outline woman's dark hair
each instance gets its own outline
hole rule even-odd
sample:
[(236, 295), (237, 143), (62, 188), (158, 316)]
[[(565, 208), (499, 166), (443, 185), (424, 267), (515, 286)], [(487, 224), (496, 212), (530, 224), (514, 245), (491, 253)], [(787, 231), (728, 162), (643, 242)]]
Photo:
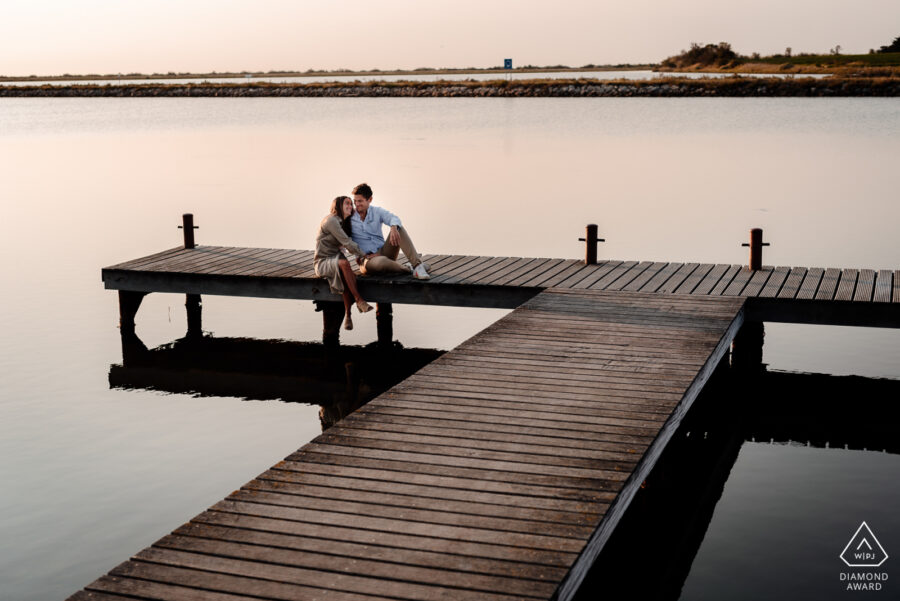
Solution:
[(350, 200), (350, 197), (346, 196), (338, 196), (333, 200), (330, 213), (335, 216), (340, 220), (342, 228), (349, 237), (351, 234), (351, 229), (350, 218), (344, 218), (342, 212), (342, 207), (344, 200)]

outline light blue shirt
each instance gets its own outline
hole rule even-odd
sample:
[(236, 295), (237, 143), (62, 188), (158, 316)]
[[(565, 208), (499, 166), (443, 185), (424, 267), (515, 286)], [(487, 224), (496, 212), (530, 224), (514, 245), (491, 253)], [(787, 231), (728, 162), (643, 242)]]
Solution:
[(395, 215), (381, 207), (369, 205), (365, 221), (361, 219), (358, 213), (354, 212), (351, 217), (351, 239), (358, 244), (365, 254), (376, 253), (381, 249), (385, 242), (382, 230), (382, 225), (395, 226), (402, 226), (400, 219)]

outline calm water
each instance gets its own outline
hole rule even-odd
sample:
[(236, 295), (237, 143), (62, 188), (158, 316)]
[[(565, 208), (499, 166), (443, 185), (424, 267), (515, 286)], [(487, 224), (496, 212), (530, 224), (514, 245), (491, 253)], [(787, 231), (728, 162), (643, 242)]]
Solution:
[[(766, 264), (898, 268), (900, 102), (894, 99), (6, 99), (0, 102), (0, 182), (3, 289), (0, 348), (0, 479), (0, 579), (5, 599), (63, 598), (255, 476), (320, 432), (318, 406), (109, 388), (109, 366), (121, 363), (116, 294), (102, 289), (100, 267), (180, 244), (180, 213), (195, 213), (200, 244), (308, 248), (329, 200), (365, 179), (375, 189), (375, 201), (400, 214), (422, 252), (579, 257), (584, 223), (599, 222), (605, 258), (743, 263), (748, 228), (763, 227), (772, 245), (765, 254)], [(900, 378), (900, 337), (896, 331), (768, 325), (765, 360), (774, 368)], [(205, 297), (203, 326), (217, 336), (315, 341), (322, 321), (306, 302)], [(498, 318), (502, 311), (397, 306), (394, 335), (407, 346), (449, 349)], [(138, 334), (150, 347), (172, 341), (185, 334), (184, 297), (154, 294), (146, 298), (138, 315)], [(762, 479), (768, 466), (787, 466), (792, 447), (773, 446), (746, 454)], [(360, 318), (344, 342), (364, 344), (375, 339), (375, 319)], [(726, 528), (716, 538), (739, 555), (741, 532)], [(873, 489), (892, 472), (878, 466), (859, 485)], [(781, 488), (772, 488), (778, 512), (797, 509)], [(865, 501), (874, 506), (894, 499), (881, 491)], [(749, 499), (737, 493), (729, 503), (739, 512)], [(713, 571), (720, 552), (713, 550), (704, 564)], [(841, 462), (831, 462), (825, 469), (841, 474)]]

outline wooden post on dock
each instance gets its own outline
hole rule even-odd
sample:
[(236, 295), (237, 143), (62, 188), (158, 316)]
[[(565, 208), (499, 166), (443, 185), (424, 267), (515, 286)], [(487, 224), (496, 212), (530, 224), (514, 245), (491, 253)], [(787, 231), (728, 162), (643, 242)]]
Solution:
[(189, 213), (185, 213), (183, 216), (183, 225), (178, 228), (183, 229), (184, 241), (184, 249), (191, 249), (195, 248), (194, 230), (199, 228), (193, 224), (193, 214)]
[[(187, 322), (188, 324), (186, 336), (189, 339), (197, 339), (202, 338), (202, 305), (201, 296), (196, 294), (186, 294), (186, 300)], [(183, 229), (184, 245), (184, 249), (191, 249), (195, 248), (194, 230), (198, 228), (193, 224), (193, 214), (186, 212), (183, 216), (183, 224), (178, 228)]]
[(384, 347), (389, 346), (393, 343), (392, 310), (392, 303), (376, 303), (376, 317), (377, 335), (378, 345)]
[(588, 224), (586, 227), (586, 233), (585, 238), (580, 238), (579, 241), (585, 241), (585, 265), (593, 265), (597, 263), (597, 243), (606, 241), (598, 238), (598, 228), (597, 224)]
[(769, 243), (763, 243), (763, 230), (760, 228), (754, 228), (750, 230), (750, 242), (742, 244), (742, 246), (749, 247), (749, 269), (754, 271), (762, 269), (762, 247), (769, 246)]

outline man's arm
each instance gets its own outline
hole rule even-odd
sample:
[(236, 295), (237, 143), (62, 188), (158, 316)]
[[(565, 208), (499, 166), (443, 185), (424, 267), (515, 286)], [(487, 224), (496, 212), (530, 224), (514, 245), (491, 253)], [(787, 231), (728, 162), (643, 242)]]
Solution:
[(400, 238), (398, 230), (402, 225), (401, 220), (394, 214), (387, 210), (380, 207), (375, 207), (378, 211), (377, 215), (380, 222), (390, 227), (388, 238), (389, 243), (394, 246), (400, 246)]

